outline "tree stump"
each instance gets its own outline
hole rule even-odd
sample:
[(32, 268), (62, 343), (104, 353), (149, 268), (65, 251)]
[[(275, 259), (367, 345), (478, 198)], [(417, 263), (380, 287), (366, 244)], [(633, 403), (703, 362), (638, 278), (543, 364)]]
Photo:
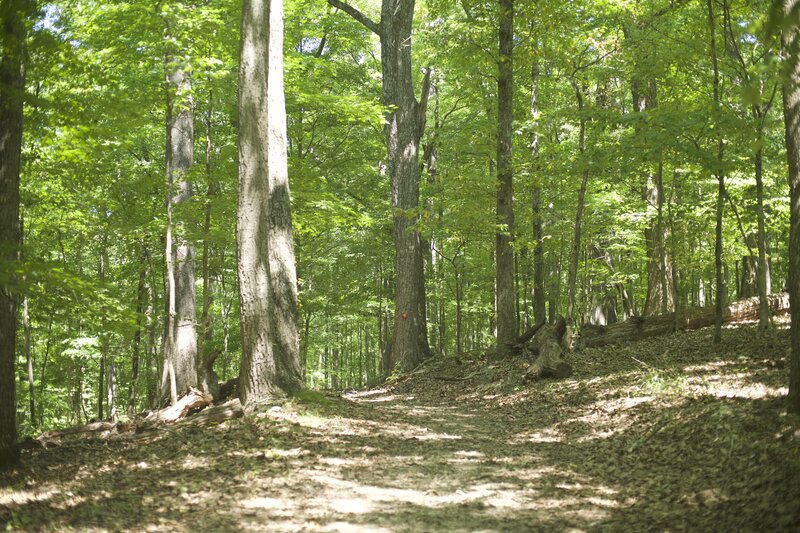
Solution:
[(521, 354), (533, 362), (525, 377), (526, 381), (548, 378), (565, 378), (572, 374), (572, 366), (564, 360), (563, 354), (569, 350), (564, 346), (564, 337), (567, 330), (566, 322), (563, 317), (558, 317), (556, 321), (552, 324), (541, 323), (529, 330), (517, 339), (517, 343), (511, 346), (511, 350)]

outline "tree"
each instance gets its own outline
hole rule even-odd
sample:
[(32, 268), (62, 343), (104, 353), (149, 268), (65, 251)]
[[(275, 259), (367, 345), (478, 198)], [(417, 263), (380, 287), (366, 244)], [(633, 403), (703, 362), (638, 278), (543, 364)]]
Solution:
[(724, 148), (724, 141), (720, 130), (721, 108), (719, 87), (720, 83), (720, 77), (716, 45), (716, 26), (712, 0), (707, 0), (709, 26), (710, 30), (710, 46), (713, 70), (713, 105), (715, 125), (714, 129), (717, 143), (717, 156), (715, 172), (718, 185), (716, 204), (715, 244), (715, 284), (716, 288), (715, 307), (716, 312), (715, 319), (715, 330), (714, 339), (716, 343), (721, 342), (723, 317), (723, 310), (725, 303), (726, 291), (723, 273), (723, 209), (725, 193), (725, 174), (723, 166)]
[[(166, 198), (167, 222), (165, 241), (167, 315), (165, 337), (164, 367), (161, 380), (161, 402), (169, 398), (172, 404), (176, 404), (178, 395), (191, 386), (197, 386), (198, 382), (195, 295), (194, 257), (194, 245), (185, 238), (175, 239), (174, 208), (192, 198), (192, 182), (187, 180), (186, 174), (193, 164), (194, 150), (193, 103), (191, 95), (191, 79), (184, 58), (168, 50), (165, 54), (166, 92)], [(168, 21), (167, 34), (171, 39), (173, 30)]]
[(512, 139), (513, 117), (513, 29), (514, 11), (513, 0), (499, 0), (499, 32), (498, 83), (497, 166), (497, 180), (498, 184), (496, 207), (497, 224), (495, 252), (496, 262), (496, 274), (497, 344), (498, 350), (503, 350), (508, 344), (513, 342), (517, 335), (517, 323), (515, 314), (514, 253), (511, 245), (514, 229), (513, 196)]
[(17, 301), (14, 284), (14, 272), (21, 238), (20, 217), (20, 171), (25, 81), (23, 60), (26, 34), (25, 19), (29, 4), (26, 0), (3, 0), (0, 4), (0, 18), (3, 22), (0, 44), (0, 145), (0, 469), (14, 464), (18, 458), (16, 418), (16, 382), (15, 378), (17, 311)]
[(800, 415), (800, 25), (796, 22), (800, 3), (796, 0), (791, 0), (784, 2), (776, 2), (776, 7), (783, 10), (778, 15), (791, 22), (784, 24), (782, 42), (786, 62), (783, 92), (783, 105), (785, 124), (785, 139), (789, 173), (790, 197), (789, 288), (791, 312), (791, 355), (789, 392), (787, 400), (789, 411)]
[(405, 369), (415, 368), (430, 352), (427, 335), (426, 300), (424, 281), (424, 261), (419, 233), (415, 227), (418, 219), (419, 195), (419, 170), (418, 159), (420, 139), (424, 130), (427, 104), (430, 87), (430, 69), (426, 70), (419, 102), (415, 99), (411, 60), (411, 34), (415, 0), (382, 0), (381, 21), (376, 23), (355, 8), (338, 0), (328, 0), (329, 4), (344, 11), (380, 38), (382, 75), (382, 99), (387, 111), (384, 132), (387, 148), (388, 169), (391, 181), (395, 253), (395, 321), (390, 364)]
[(297, 281), (294, 261), (287, 162), (286, 121), (283, 80), (283, 0), (243, 0), (241, 31), (239, 80), (239, 195), (237, 213), (237, 246), (241, 317), (242, 357), (239, 381), (239, 394), (244, 404), (258, 403), (272, 396), (295, 393), (302, 388), (297, 321)]

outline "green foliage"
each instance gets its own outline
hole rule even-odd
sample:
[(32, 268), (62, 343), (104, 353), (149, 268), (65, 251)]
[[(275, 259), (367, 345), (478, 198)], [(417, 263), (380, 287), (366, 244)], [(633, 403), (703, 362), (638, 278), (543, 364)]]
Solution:
[[(22, 186), (25, 260), (0, 267), (0, 281), (15, 276), (19, 296), (28, 298), (38, 417), (36, 430), (95, 417), (101, 363), (117, 365), (118, 409), (125, 411), (130, 389), (135, 412), (150, 407), (158, 383), (164, 325), (165, 134), (167, 56), (191, 71), (191, 97), (195, 123), (195, 163), (188, 175), (195, 196), (175, 209), (175, 231), (196, 243), (197, 320), (207, 305), (203, 354), (220, 353), (215, 367), (222, 380), (238, 375), (240, 344), (234, 237), (237, 183), (236, 96), (240, 4), (227, 0), (202, 3), (122, 1), (59, 0), (42, 6), (30, 38)], [(566, 312), (567, 272), (581, 172), (589, 170), (578, 277), (578, 308), (585, 318), (599, 300), (609, 301), (622, 319), (624, 290), (634, 314), (642, 311), (648, 288), (649, 231), (661, 219), (683, 306), (712, 303), (715, 171), (725, 170), (727, 185), (723, 238), (729, 300), (735, 298), (742, 258), (752, 253), (744, 237), (757, 232), (754, 157), (762, 153), (767, 237), (773, 288), (781, 288), (787, 277), (788, 204), (780, 97), (780, 57), (766, 27), (770, 2), (759, 0), (723, 1), (718, 19), (722, 109), (718, 122), (725, 145), (722, 169), (717, 162), (705, 4), (662, 0), (549, 2), (516, 2), (514, 117), (515, 250), (521, 330), (532, 323), (533, 251), (531, 189), (541, 188), (546, 297), (554, 312)], [(386, 365), (393, 330), (395, 277), (390, 184), (386, 173), (379, 39), (355, 21), (323, 0), (287, 0), (284, 49), (289, 161), (300, 306), (301, 351), (308, 385), (320, 388), (360, 387), (393, 373)], [(417, 99), (424, 67), (433, 71), (420, 157), (422, 182), (418, 230), (425, 246), (428, 331), (433, 352), (444, 357), (493, 345), (495, 207), (497, 6), (491, 2), (417, 1), (412, 52)], [(663, 181), (663, 213), (644, 193), (659, 166)], [(655, 373), (641, 385), (659, 395), (682, 385)], [(381, 7), (373, 1), (354, 4), (377, 21)], [(586, 150), (579, 153), (580, 119), (586, 122)], [(19, 381), (20, 409), (28, 409), (26, 383)], [(643, 109), (633, 109), (634, 93), (650, 99)], [(139, 378), (132, 384), (134, 353), (139, 359)], [(536, 88), (538, 111), (531, 115), (531, 89)], [(575, 88), (583, 98), (583, 112), (578, 109)]]

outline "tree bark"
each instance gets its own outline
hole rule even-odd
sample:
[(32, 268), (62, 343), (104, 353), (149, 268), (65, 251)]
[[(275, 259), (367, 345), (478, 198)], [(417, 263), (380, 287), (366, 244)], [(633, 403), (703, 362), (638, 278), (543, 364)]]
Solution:
[(495, 274), (496, 300), (497, 349), (504, 351), (517, 335), (517, 322), (515, 312), (514, 267), (514, 253), (511, 245), (514, 231), (512, 147), (513, 106), (513, 0), (499, 0), (499, 34), (498, 83), (497, 154), (496, 241), (495, 246), (496, 270)]
[[(783, 91), (783, 107), (785, 123), (785, 139), (787, 152), (790, 198), (789, 280), (788, 285), (790, 298), (791, 328), (791, 348), (789, 390), (787, 401), (789, 411), (800, 415), (800, 30), (795, 23), (789, 28), (783, 29), (782, 44), (787, 62)], [(783, 15), (787, 17), (798, 9), (799, 0), (789, 0), (783, 3)]]
[(166, 157), (166, 191), (167, 225), (165, 248), (167, 276), (167, 321), (165, 335), (165, 351), (160, 393), (162, 404), (168, 399), (174, 404), (185, 390), (198, 385), (197, 341), (195, 327), (194, 245), (180, 236), (173, 218), (175, 206), (192, 198), (192, 184), (184, 178), (193, 163), (194, 152), (193, 148), (194, 134), (190, 76), (182, 58), (166, 52), (165, 57), (165, 79), (167, 128)]
[(715, 172), (718, 184), (716, 205), (715, 244), (715, 270), (716, 288), (715, 306), (716, 314), (714, 340), (721, 343), (723, 318), (723, 313), (726, 297), (726, 292), (722, 261), (723, 247), (722, 222), (725, 190), (724, 181), (724, 171), (722, 167), (724, 152), (724, 142), (720, 129), (721, 108), (719, 90), (720, 79), (716, 47), (716, 28), (712, 0), (707, 0), (710, 34), (710, 45), (713, 70), (713, 102), (715, 119), (715, 131), (717, 143), (717, 167)]
[(544, 248), (543, 225), (541, 203), (542, 185), (541, 168), (538, 161), (539, 153), (538, 91), (539, 69), (538, 56), (535, 56), (531, 72), (531, 105), (530, 112), (533, 123), (529, 145), (533, 161), (532, 214), (532, 229), (534, 245), (533, 256), (533, 306), (534, 322), (538, 324), (546, 320), (546, 301), (544, 277)]
[(768, 285), (769, 267), (766, 255), (766, 243), (765, 216), (763, 204), (763, 149), (761, 144), (764, 140), (764, 121), (767, 110), (762, 110), (763, 115), (759, 116), (759, 146), (754, 156), (757, 204), (756, 206), (758, 227), (757, 232), (758, 263), (757, 270), (757, 288), (760, 301), (760, 314), (759, 327), (764, 330), (770, 328), (770, 318), (767, 299), (770, 292)]
[(411, 62), (411, 37), (415, 0), (382, 0), (381, 21), (376, 23), (353, 7), (339, 0), (327, 0), (330, 5), (344, 11), (380, 38), (382, 71), (382, 101), (387, 110), (384, 133), (386, 138), (388, 169), (391, 181), (395, 253), (395, 320), (389, 373), (395, 366), (407, 370), (415, 367), (430, 355), (427, 333), (423, 257), (419, 233), (415, 228), (418, 220), (419, 192), (419, 142), (424, 129), (431, 70), (427, 70), (419, 103), (415, 98)]
[(567, 319), (572, 327), (577, 323), (576, 308), (577, 273), (581, 243), (581, 225), (589, 174), (588, 163), (585, 159), (586, 118), (584, 114), (584, 107), (583, 90), (574, 79), (570, 79), (576, 96), (580, 116), (579, 137), (579, 148), (581, 164), (583, 168), (576, 209), (573, 240), (570, 252), (570, 258), (568, 274), (568, 304)]
[(283, 0), (243, 0), (239, 78), (239, 164), (237, 222), (238, 273), (240, 289), (242, 356), (239, 384), (239, 395), (244, 405), (266, 401), (271, 397), (295, 393), (303, 387), (299, 357), (297, 298), (297, 284), (292, 237), (286, 144), (286, 121), (283, 80)]
[(146, 291), (146, 273), (147, 275), (146, 249), (142, 243), (142, 252), (140, 257), (139, 274), (136, 297), (136, 329), (132, 341), (132, 361), (131, 374), (128, 391), (127, 406), (127, 411), (129, 416), (133, 416), (136, 411), (137, 386), (139, 375), (141, 339), (144, 326), (144, 318)]
[(17, 446), (16, 409), (15, 356), (17, 320), (17, 303), (14, 286), (14, 264), (17, 260), (21, 235), (20, 220), (20, 168), (25, 78), (24, 71), (25, 15), (30, 6), (27, 0), (11, 0), (0, 3), (0, 19), (2, 23), (0, 67), (0, 268), (12, 274), (0, 282), (0, 470), (15, 464), (20, 453)]

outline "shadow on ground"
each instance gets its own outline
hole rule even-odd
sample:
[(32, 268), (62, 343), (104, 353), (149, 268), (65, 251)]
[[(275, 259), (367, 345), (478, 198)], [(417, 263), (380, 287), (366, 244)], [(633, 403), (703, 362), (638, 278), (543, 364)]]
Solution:
[[(209, 429), (181, 427), (122, 438), (76, 442), (27, 454), (24, 466), (0, 487), (0, 525), (31, 531), (89, 530), (218, 531), (448, 531), (625, 530), (784, 531), (800, 528), (800, 423), (784, 413), (781, 383), (786, 383), (786, 369), (773, 363), (783, 357), (786, 331), (758, 337), (750, 330), (727, 331), (725, 347), (713, 348), (703, 332), (677, 335), (659, 343), (589, 351), (575, 355), (576, 379), (525, 385), (515, 379), (524, 361), (474, 362), (456, 369), (444, 361), (394, 387), (324, 403), (281, 406)], [(448, 383), (435, 378), (445, 371), (474, 379)], [(489, 366), (493, 380), (484, 379)]]

